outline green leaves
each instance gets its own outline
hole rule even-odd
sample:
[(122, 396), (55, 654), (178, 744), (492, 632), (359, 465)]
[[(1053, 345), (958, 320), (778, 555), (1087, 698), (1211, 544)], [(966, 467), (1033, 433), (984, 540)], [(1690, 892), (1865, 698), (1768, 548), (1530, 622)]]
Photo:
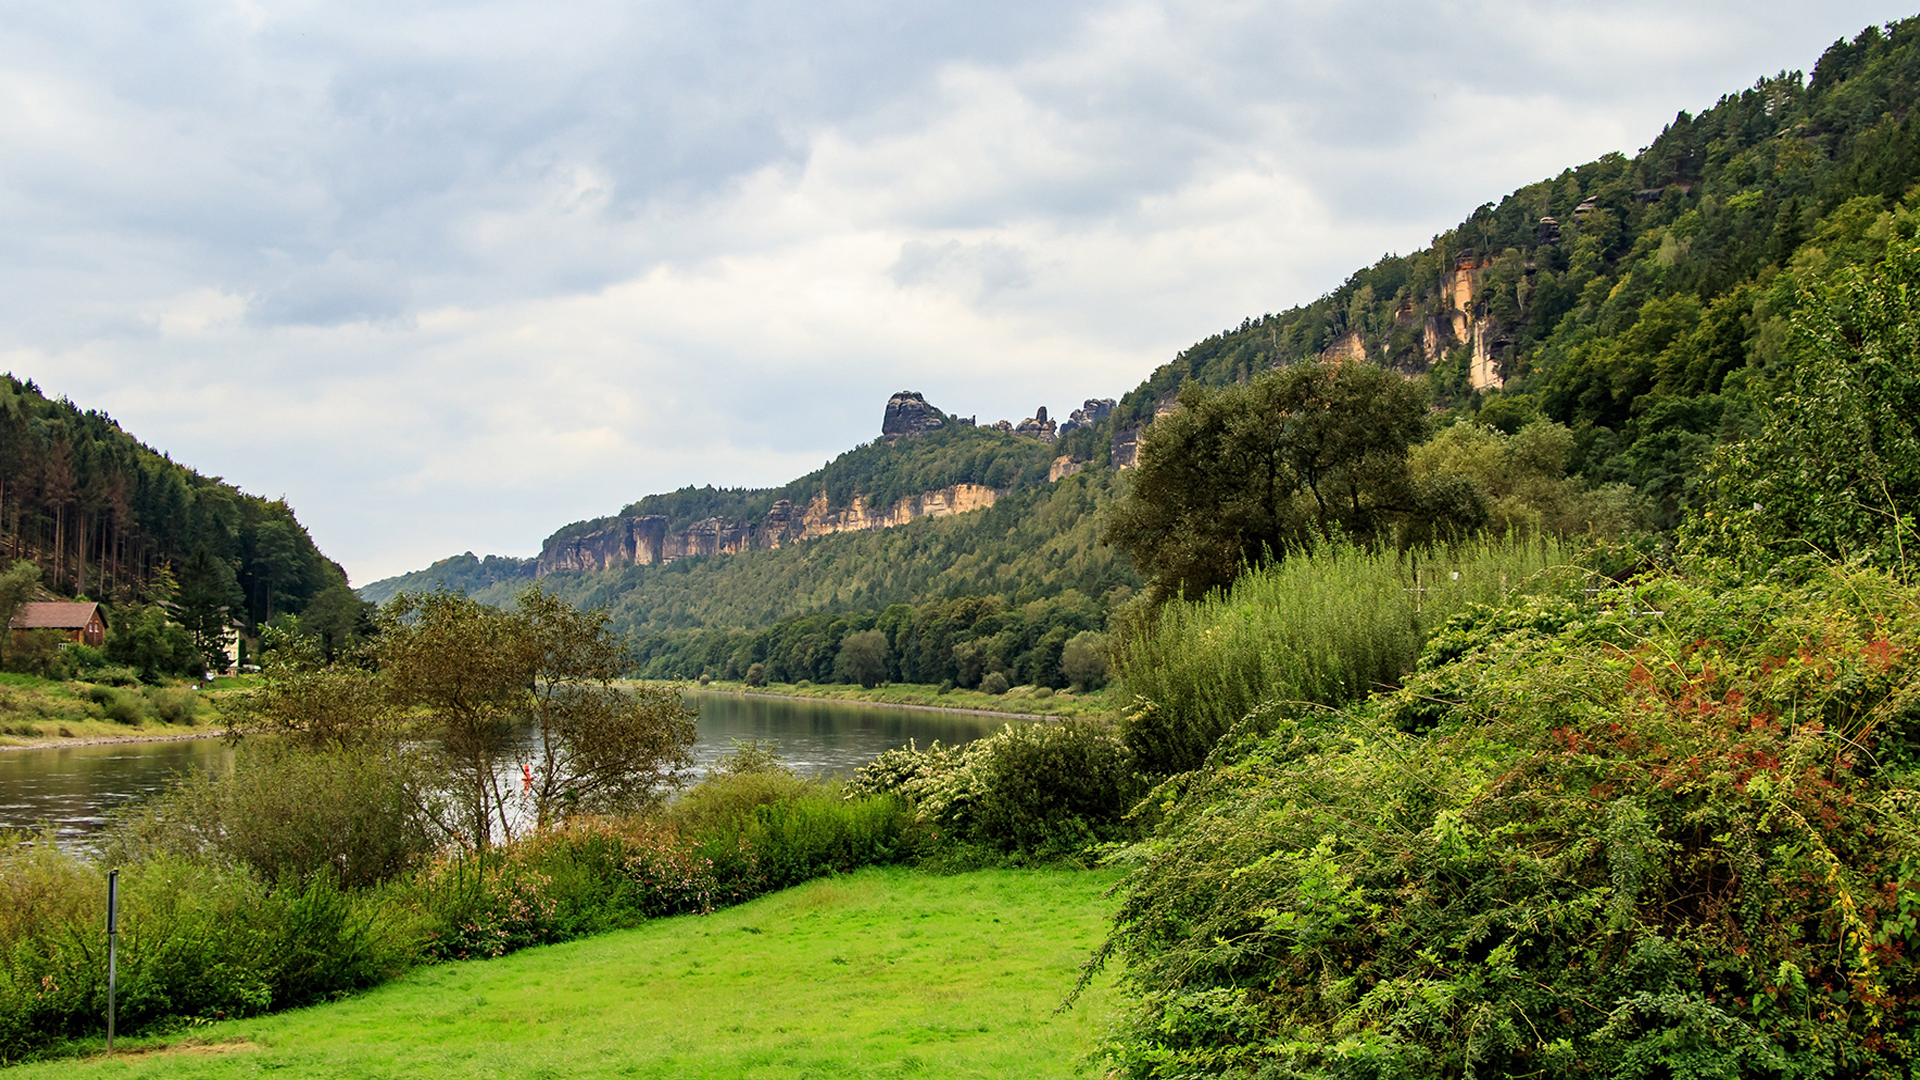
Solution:
[[(1920, 1003), (1920, 974), (1906, 952), (1914, 920), (1908, 878), (1920, 855), (1911, 813), (1920, 776), (1901, 750), (1914, 736), (1900, 723), (1920, 693), (1920, 596), (1879, 574), (1831, 572), (1790, 591), (1663, 578), (1601, 593), (1583, 607), (1534, 601), (1478, 609), (1454, 621), (1401, 691), (1332, 712), (1269, 713), (1259, 736), (1226, 743), (1202, 768), (1169, 785), (1158, 832), (1138, 848), (1108, 952), (1122, 957), (1135, 1004), (1108, 1047), (1123, 1076), (1247, 1073), (1289, 1076), (1575, 1075), (1660, 1076), (1834, 1075), (1903, 1075)], [(1449, 704), (1418, 736), (1395, 729), (1408, 703), (1442, 698)]]

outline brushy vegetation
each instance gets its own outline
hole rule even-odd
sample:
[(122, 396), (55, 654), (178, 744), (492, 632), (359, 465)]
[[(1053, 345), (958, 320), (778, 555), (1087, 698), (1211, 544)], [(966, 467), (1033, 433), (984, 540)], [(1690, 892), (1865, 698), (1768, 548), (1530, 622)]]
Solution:
[(44, 741), (59, 738), (115, 736), (154, 732), (149, 724), (182, 729), (218, 722), (222, 715), (209, 695), (184, 685), (162, 686), (115, 685), (55, 680), (14, 673), (0, 674), (0, 742)]
[(988, 679), (982, 679), (982, 687), (970, 690), (944, 684), (937, 685), (889, 683), (871, 690), (844, 684), (802, 685), (777, 682), (755, 687), (750, 683), (711, 682), (702, 689), (716, 693), (743, 693), (815, 700), (886, 705), (912, 705), (938, 709), (1003, 713), (1026, 717), (1043, 716), (1091, 718), (1112, 716), (1119, 699), (1119, 686), (1112, 684), (1095, 691), (1057, 691), (1041, 696), (1042, 687), (1028, 685), (1015, 688), (1001, 685), (999, 695), (987, 692)]
[(1607, 593), (1590, 606), (1537, 596), (1452, 617), (1403, 689), (1336, 712), (1269, 707), (1260, 728), (1222, 747), (1211, 766), (1160, 789), (1165, 824), (1144, 848), (1107, 953), (1124, 956), (1136, 1004), (1108, 1049), (1122, 1076), (1410, 1077), (1536, 1075), (1677, 1076), (1906, 1076), (1920, 1000), (1911, 954), (1919, 944), (1920, 808), (1920, 597), (1878, 571), (1834, 571), (1792, 589), (1665, 577)]
[(115, 1059), (63, 1060), (17, 1066), (7, 1074), (29, 1080), (99, 1075), (196, 1078), (257, 1077), (429, 1076), (459, 1080), (535, 1075), (640, 1077), (661, 1080), (820, 1077), (878, 1080), (903, 1076), (1060, 1078), (1083, 1075), (1105, 1011), (1105, 985), (1094, 988), (1085, 1007), (1059, 1015), (1054, 1011), (1085, 951), (1098, 939), (1113, 873), (1001, 869), (941, 876), (878, 868), (816, 882), (703, 917), (666, 919), (585, 941), (522, 952), (484, 964), (434, 964), (353, 1000), (152, 1037), (122, 1039)]
[[(214, 1019), (276, 1011), (364, 989), (424, 962), (491, 957), (670, 915), (710, 911), (826, 874), (908, 861), (922, 840), (903, 801), (888, 795), (854, 797), (775, 767), (726, 769), (695, 789), (668, 815), (574, 819), (481, 852), (408, 846), (403, 783), (377, 758), (256, 748), (232, 780), (188, 782), (125, 825), (108, 860), (123, 868), (119, 1030), (128, 1035), (175, 1030)], [(12, 837), (0, 849), (0, 1062), (56, 1051), (64, 1041), (96, 1035), (104, 1025), (104, 868), (58, 851), (49, 841)]]
[(1227, 591), (1165, 604), (1121, 644), (1118, 658), (1124, 690), (1135, 701), (1124, 724), (1125, 738), (1143, 770), (1162, 775), (1198, 768), (1219, 738), (1262, 703), (1276, 700), (1338, 706), (1396, 686), (1414, 666), (1427, 639), (1447, 618), (1473, 604), (1498, 602), (1513, 594), (1565, 595), (1586, 585), (1589, 575), (1572, 567), (1573, 549), (1554, 541), (1472, 543), (1426, 552), (1371, 551), (1351, 544), (1324, 543), (1311, 552), (1249, 570)]
[(1132, 756), (1109, 722), (1063, 720), (1039, 724), (1009, 724), (993, 735), (956, 748), (936, 743), (924, 751), (912, 746), (883, 754), (858, 772), (849, 786), (856, 792), (896, 796), (910, 804), (919, 823), (935, 829), (935, 836), (972, 850), (938, 852), (947, 861), (996, 861), (1007, 856), (1040, 861), (1088, 857), (1098, 846), (1133, 835), (1125, 816), (1143, 788)]

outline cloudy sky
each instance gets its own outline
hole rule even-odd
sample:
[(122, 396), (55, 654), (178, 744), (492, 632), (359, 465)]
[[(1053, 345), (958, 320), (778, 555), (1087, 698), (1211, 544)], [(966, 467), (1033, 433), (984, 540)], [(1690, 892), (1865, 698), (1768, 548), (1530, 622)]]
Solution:
[(1244, 318), (1309, 300), (1384, 252), (1415, 250), (1485, 200), (1608, 151), (1644, 147), (1678, 108), (1698, 109), (1779, 69), (1810, 69), (1827, 42), (1911, 11), (1854, 0), (1413, 3), (895, 0), (466, 3), (99, 0), (93, 3), (7, 2), (0, 40), (0, 367), (114, 417), (148, 444), (255, 493), (289, 498), (322, 547), (363, 583), (463, 550), (530, 555), (553, 528), (680, 485), (781, 483), (876, 435), (887, 395), (914, 388), (947, 411), (1011, 420), (1126, 391), (1181, 347)]

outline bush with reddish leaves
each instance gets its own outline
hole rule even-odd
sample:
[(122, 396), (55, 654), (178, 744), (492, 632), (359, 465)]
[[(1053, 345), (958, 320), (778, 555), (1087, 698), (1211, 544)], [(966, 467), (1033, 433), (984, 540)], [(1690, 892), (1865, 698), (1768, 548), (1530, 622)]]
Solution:
[(1616, 589), (1583, 606), (1544, 600), (1459, 615), (1435, 637), (1421, 668), (1398, 692), (1333, 713), (1272, 707), (1254, 713), (1200, 771), (1169, 781), (1153, 799), (1164, 816), (1157, 838), (1142, 846), (1106, 956), (1121, 959), (1137, 1005), (1108, 1048), (1122, 1076), (1410, 1077), (1480, 1075), (1907, 1077), (1920, 1019), (1920, 639), (1920, 592), (1877, 570), (1829, 570), (1797, 586), (1667, 578)]

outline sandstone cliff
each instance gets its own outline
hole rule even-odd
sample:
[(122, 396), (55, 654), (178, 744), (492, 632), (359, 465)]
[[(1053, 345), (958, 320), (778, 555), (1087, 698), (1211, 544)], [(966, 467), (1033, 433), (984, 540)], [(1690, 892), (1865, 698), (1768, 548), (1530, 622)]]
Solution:
[(831, 508), (824, 492), (802, 507), (782, 498), (758, 521), (745, 523), (709, 518), (672, 533), (662, 515), (624, 515), (592, 531), (550, 539), (538, 558), (538, 576), (566, 572), (594, 572), (622, 566), (663, 564), (692, 556), (740, 553), (758, 549), (769, 549), (837, 533), (882, 529), (905, 524), (921, 517), (943, 517), (990, 507), (1007, 492), (976, 484), (961, 484), (900, 499), (886, 508), (871, 507), (863, 496), (855, 496), (845, 508)]

